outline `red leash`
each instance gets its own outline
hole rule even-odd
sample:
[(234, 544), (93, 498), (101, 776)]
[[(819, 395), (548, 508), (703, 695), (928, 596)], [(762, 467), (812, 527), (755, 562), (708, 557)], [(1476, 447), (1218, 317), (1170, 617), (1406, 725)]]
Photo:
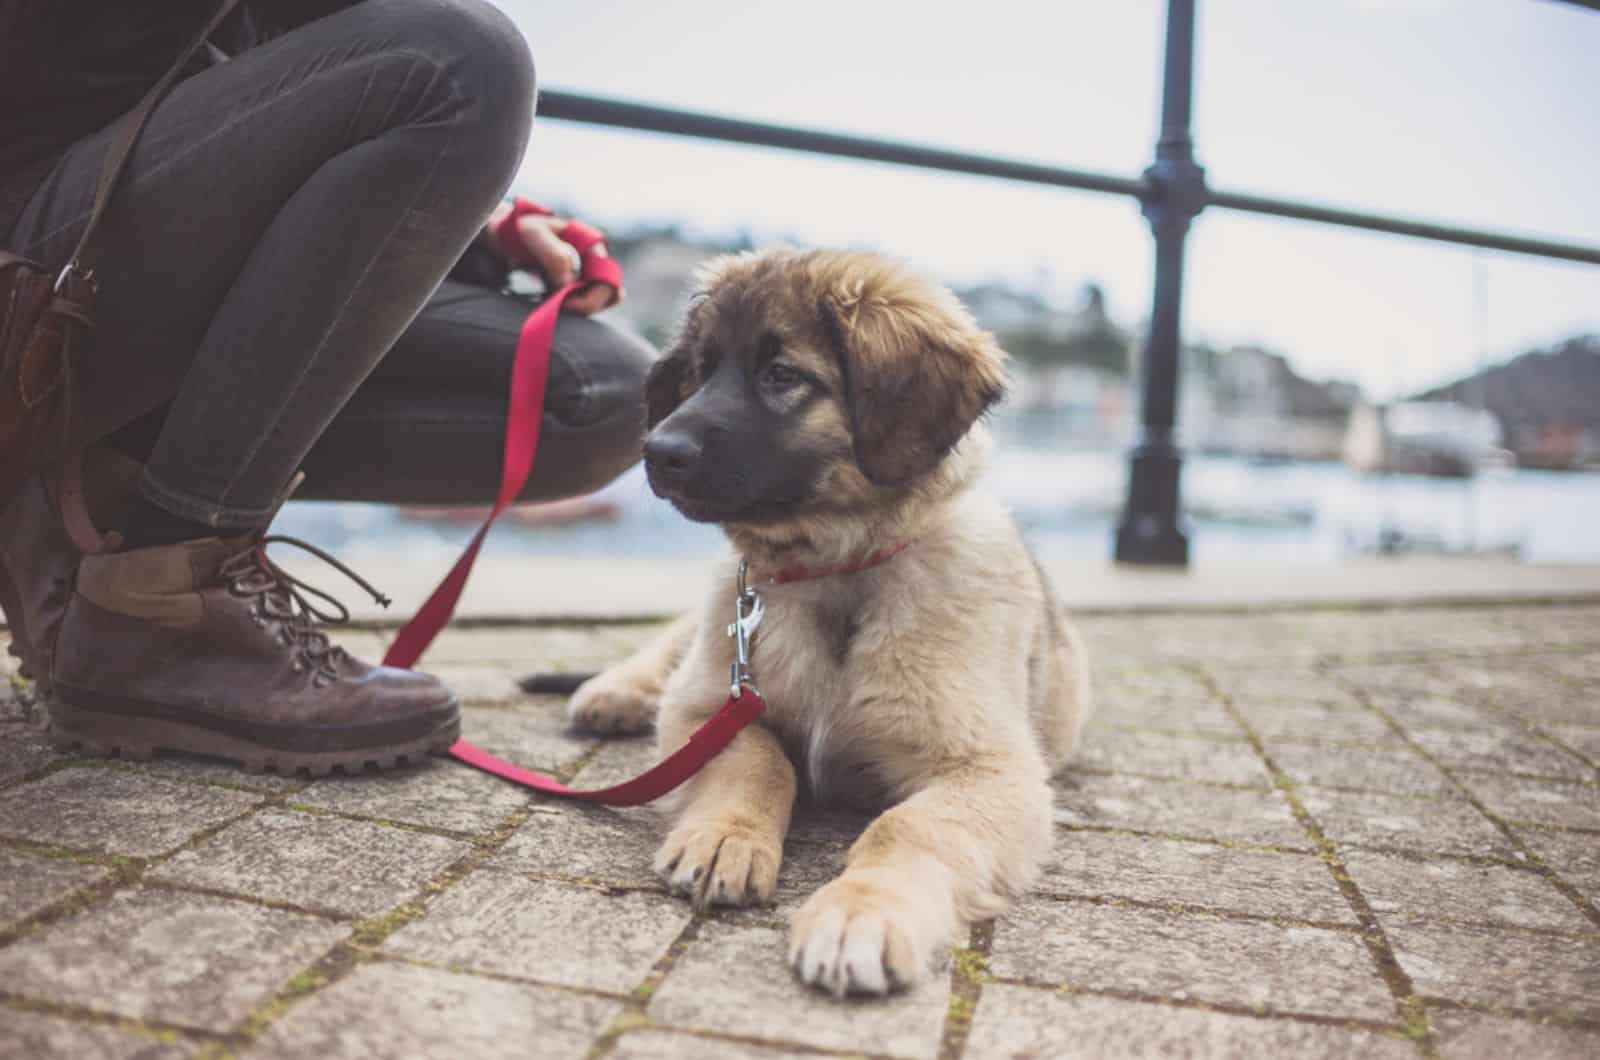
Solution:
[[(490, 526), (521, 492), (531, 472), (537, 450), (552, 341), (561, 307), (568, 295), (598, 282), (621, 290), (622, 272), (616, 262), (600, 250), (604, 234), (576, 220), (565, 225), (557, 235), (579, 252), (579, 279), (551, 293), (526, 319), (520, 331), (511, 377), (500, 489), (494, 507), (445, 578), (400, 631), (383, 659), (384, 665), (411, 668), (451, 618)], [(735, 681), (725, 704), (683, 746), (638, 777), (606, 789), (577, 792), (551, 777), (507, 763), (464, 740), (457, 741), (448, 752), (467, 765), (542, 792), (611, 805), (630, 806), (652, 801), (687, 781), (765, 709), (765, 701), (747, 681)], [(521, 198), (491, 232), (513, 262), (528, 264), (527, 252), (516, 235), (516, 220), (525, 215), (549, 215), (551, 211)]]

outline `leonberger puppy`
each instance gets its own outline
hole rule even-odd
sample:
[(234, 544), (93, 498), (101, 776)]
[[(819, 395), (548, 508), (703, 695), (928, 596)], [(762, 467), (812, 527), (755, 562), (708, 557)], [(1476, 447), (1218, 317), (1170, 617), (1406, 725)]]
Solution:
[(1051, 775), (1073, 748), (1088, 709), (1086, 658), (1007, 511), (975, 486), (991, 443), (982, 417), (1003, 392), (1005, 355), (951, 293), (891, 260), (860, 252), (781, 250), (722, 257), (704, 269), (677, 342), (648, 377), (645, 464), (652, 489), (690, 519), (719, 525), (735, 551), (698, 607), (635, 655), (581, 685), (568, 705), (574, 725), (604, 734), (643, 730), (655, 721), (662, 751), (676, 749), (729, 696), (736, 566), (742, 557), (766, 607), (750, 661), (769, 708), (681, 790), (654, 867), (673, 890), (704, 906), (761, 903), (772, 899), (796, 794), (882, 810), (849, 851), (846, 871), (808, 898), (792, 920), (789, 959), (801, 980), (834, 993), (881, 994), (918, 982), (965, 924), (999, 914), (1031, 885), (1052, 844)]

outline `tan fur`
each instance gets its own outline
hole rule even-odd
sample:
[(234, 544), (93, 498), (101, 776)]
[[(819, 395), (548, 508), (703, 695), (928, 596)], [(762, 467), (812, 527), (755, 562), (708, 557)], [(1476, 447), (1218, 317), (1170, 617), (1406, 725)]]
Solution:
[[(806, 414), (804, 444), (837, 453), (816, 490), (835, 506), (779, 523), (723, 526), (737, 553), (749, 560), (767, 608), (751, 660), (769, 711), (686, 785), (655, 866), (672, 888), (702, 904), (743, 904), (771, 899), (796, 792), (802, 783), (820, 798), (886, 809), (849, 851), (847, 870), (808, 899), (792, 921), (790, 960), (801, 979), (836, 993), (880, 993), (918, 981), (965, 924), (1001, 913), (1031, 885), (1052, 843), (1050, 775), (1072, 749), (1088, 709), (1086, 658), (1053, 603), (1008, 513), (972, 485), (991, 442), (978, 417), (1003, 381), (1003, 355), (950, 294), (885, 259), (852, 253), (785, 251), (723, 260), (705, 276), (706, 293), (686, 326), (686, 341), (711, 342), (729, 306), (760, 304), (795, 356), (829, 382), (831, 398)], [(724, 630), (732, 615), (736, 558), (730, 558), (696, 611), (638, 654), (580, 688), (569, 707), (574, 721), (600, 731), (639, 730), (657, 708), (660, 747), (673, 750), (724, 702), (733, 647)], [(904, 539), (915, 542), (891, 560), (856, 573), (764, 586), (759, 575), (796, 562), (827, 569)], [(879, 422), (873, 396), (908, 391), (931, 416), (960, 421), (948, 444), (938, 436), (943, 424)], [(846, 348), (844, 362), (827, 345), (831, 328)]]

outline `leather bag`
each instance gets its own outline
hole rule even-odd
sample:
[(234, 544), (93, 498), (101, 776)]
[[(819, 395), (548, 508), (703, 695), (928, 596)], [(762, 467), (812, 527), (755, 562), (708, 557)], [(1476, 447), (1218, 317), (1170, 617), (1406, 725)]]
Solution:
[(82, 353), (93, 338), (93, 304), (97, 286), (90, 262), (93, 236), (134, 147), (155, 108), (196, 53), (237, 5), (239, 0), (222, 0), (212, 17), (128, 116), (104, 160), (91, 213), (74, 251), (63, 266), (51, 267), (0, 248), (0, 509), (8, 503), (28, 476), (52, 464), (75, 465), (73, 405)]

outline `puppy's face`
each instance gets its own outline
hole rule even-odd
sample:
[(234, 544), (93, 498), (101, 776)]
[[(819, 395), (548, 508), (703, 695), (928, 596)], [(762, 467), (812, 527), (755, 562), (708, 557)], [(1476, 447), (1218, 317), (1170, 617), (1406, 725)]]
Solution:
[(696, 521), (768, 525), (800, 516), (866, 509), (930, 473), (1003, 390), (1003, 354), (950, 294), (885, 259), (859, 253), (777, 251), (719, 259), (708, 268), (677, 344), (653, 368), (647, 386), (649, 431), (643, 452), (652, 489)]

